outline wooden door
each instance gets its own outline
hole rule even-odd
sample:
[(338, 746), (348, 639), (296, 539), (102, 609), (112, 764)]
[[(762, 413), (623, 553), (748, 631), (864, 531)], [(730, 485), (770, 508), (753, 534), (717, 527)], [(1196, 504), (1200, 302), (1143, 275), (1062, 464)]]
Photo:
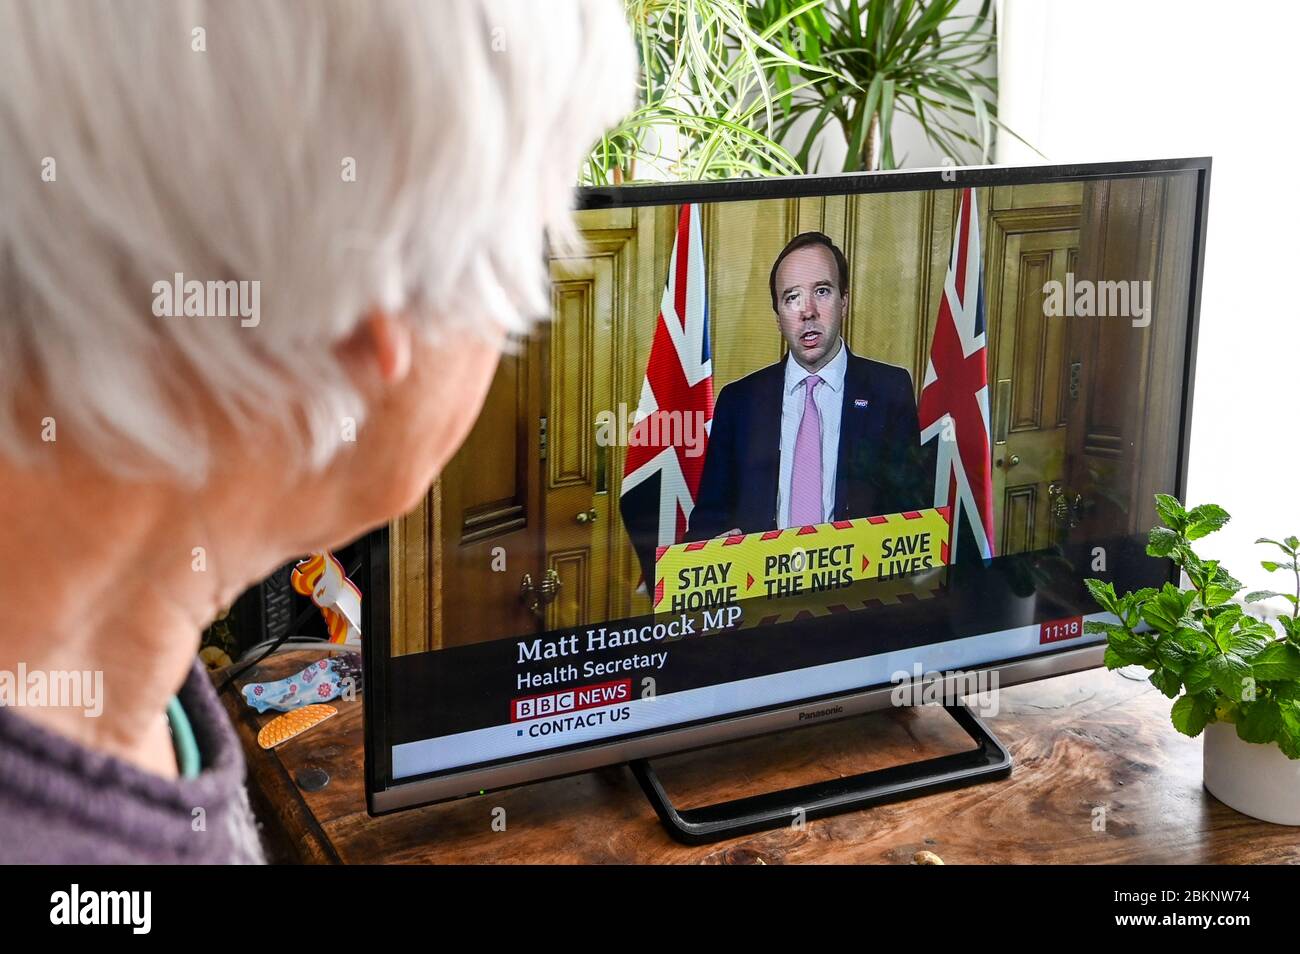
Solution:
[(1071, 403), (1066, 319), (1044, 317), (1044, 286), (1050, 281), (1065, 282), (1066, 274), (1076, 267), (1079, 239), (1079, 205), (1054, 205), (1042, 207), (994, 209), (989, 216), (988, 320), (989, 324), (995, 511), (1000, 517), (998, 554), (1005, 555), (1044, 549), (1056, 542), (1050, 498), (1066, 475), (1067, 427)]
[[(618, 465), (622, 421), (630, 423), (635, 407), (618, 408), (614, 399), (614, 318), (616, 311), (616, 275), (624, 242), (620, 237), (602, 241), (589, 234), (587, 253), (581, 257), (551, 259), (552, 321), (543, 331), (543, 364), (548, 374), (542, 411), (546, 443), (541, 469), (543, 478), (546, 564), (559, 588), (545, 612), (546, 628), (559, 629), (610, 617), (611, 567), (619, 521), (612, 469)], [(607, 415), (605, 426), (598, 427), (601, 415)]]
[(1094, 282), (1151, 282), (1150, 323), (1140, 328), (1124, 317), (1070, 318), (1068, 348), (1079, 394), (1071, 406), (1070, 470), (1064, 483), (1069, 502), (1068, 518), (1082, 538), (1095, 540), (1124, 535), (1144, 536), (1155, 520), (1154, 492), (1171, 492), (1176, 478), (1176, 454), (1182, 397), (1186, 323), (1194, 224), (1195, 174), (1088, 183), (1083, 190), (1082, 241), (1076, 279)]
[[(603, 410), (623, 419), (618, 394), (630, 421), (640, 384), (619, 379), (644, 360), (631, 355), (632, 341), (621, 338), (629, 309), (643, 315), (655, 304), (630, 280), (638, 252), (638, 222), (633, 209), (585, 213), (579, 218), (586, 249), (579, 255), (551, 259), (552, 314), (513, 355), (504, 358), (472, 433), (420, 505), (390, 527), (390, 558), (393, 576), (392, 651), (397, 655), (517, 636), (627, 614), (632, 584), (633, 552), (618, 527), (617, 505), (624, 448), (597, 441), (597, 417)], [(646, 241), (642, 253), (654, 254), (655, 243)]]
[(521, 581), (526, 573), (534, 581), (544, 576), (538, 430), (542, 401), (542, 350), (539, 342), (530, 341), (502, 359), (480, 416), (463, 445), (419, 506), (390, 527), (390, 561), (393, 575), (392, 642), (394, 654), (427, 651), (540, 631), (542, 623), (521, 598)]

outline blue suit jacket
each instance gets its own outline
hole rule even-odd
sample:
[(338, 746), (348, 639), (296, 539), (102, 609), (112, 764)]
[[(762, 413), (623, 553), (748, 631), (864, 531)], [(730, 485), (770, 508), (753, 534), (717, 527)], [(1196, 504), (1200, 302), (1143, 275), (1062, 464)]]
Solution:
[[(840, 520), (933, 507), (935, 463), (934, 444), (922, 447), (910, 375), (905, 369), (849, 354), (846, 370), (837, 464), (834, 519)], [(697, 500), (689, 521), (688, 540), (708, 539), (736, 527), (746, 533), (776, 529), (783, 386), (786, 358), (725, 386), (718, 395)]]

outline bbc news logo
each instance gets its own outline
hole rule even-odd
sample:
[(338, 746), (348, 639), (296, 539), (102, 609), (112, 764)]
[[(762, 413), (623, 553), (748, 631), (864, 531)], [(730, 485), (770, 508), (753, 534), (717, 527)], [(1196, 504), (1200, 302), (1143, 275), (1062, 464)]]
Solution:
[(557, 715), (627, 702), (631, 700), (631, 679), (598, 684), (513, 700), (511, 704), (511, 721), (516, 722)]

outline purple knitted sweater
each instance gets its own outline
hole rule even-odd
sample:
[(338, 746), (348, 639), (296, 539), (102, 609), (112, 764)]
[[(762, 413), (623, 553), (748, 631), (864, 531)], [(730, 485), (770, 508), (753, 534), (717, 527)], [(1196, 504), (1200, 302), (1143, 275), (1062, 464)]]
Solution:
[(169, 780), (137, 768), (120, 759), (85, 748), (22, 717), (21, 710), (0, 707), (0, 863), (263, 863), (264, 859), (244, 788), (245, 764), (236, 735), (203, 667), (197, 662), (178, 696), (195, 733), (203, 768), (195, 779)]

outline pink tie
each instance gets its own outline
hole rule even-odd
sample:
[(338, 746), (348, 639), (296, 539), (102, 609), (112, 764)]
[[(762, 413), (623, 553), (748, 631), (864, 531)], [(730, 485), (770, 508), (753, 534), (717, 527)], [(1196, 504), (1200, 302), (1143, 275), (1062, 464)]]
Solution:
[(795, 442), (789, 515), (791, 526), (804, 526), (822, 523), (824, 519), (822, 503), (822, 459), (820, 414), (814, 399), (814, 389), (823, 381), (818, 375), (810, 375), (805, 380), (806, 389), (804, 410)]

